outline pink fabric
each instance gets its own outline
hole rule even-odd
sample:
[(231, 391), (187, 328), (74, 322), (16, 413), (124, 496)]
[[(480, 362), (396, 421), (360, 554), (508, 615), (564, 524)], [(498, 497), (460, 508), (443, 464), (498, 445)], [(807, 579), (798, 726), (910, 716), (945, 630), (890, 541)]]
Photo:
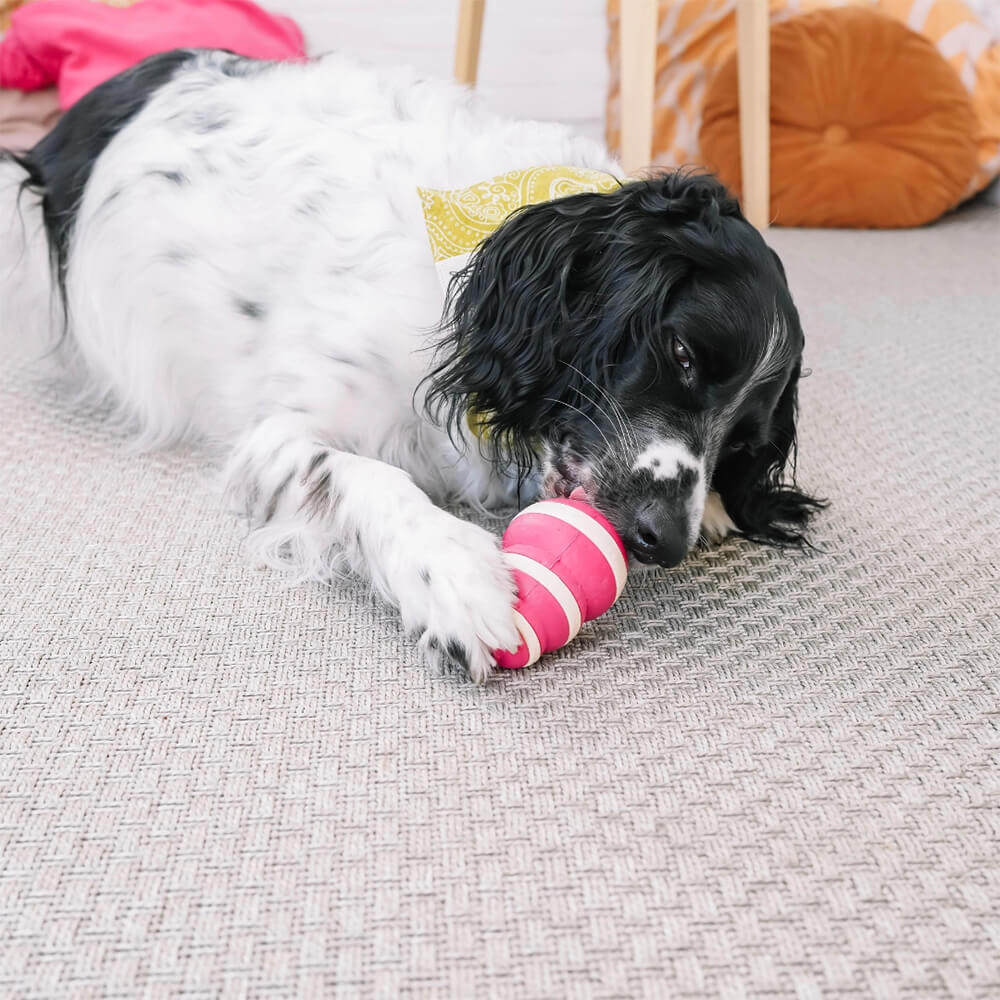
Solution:
[(26, 150), (30, 148), (46, 134), (56, 123), (60, 114), (58, 98), (54, 87), (27, 93), (11, 89), (0, 89), (0, 149)]
[(10, 29), (0, 42), (0, 85), (26, 91), (57, 84), (61, 108), (68, 108), (92, 88), (150, 55), (172, 49), (191, 47), (228, 49), (245, 56), (278, 60), (305, 57), (304, 39), (296, 23), (289, 18), (272, 15), (247, 0), (143, 0), (129, 7), (114, 7), (88, 0), (38, 0), (12, 12)]

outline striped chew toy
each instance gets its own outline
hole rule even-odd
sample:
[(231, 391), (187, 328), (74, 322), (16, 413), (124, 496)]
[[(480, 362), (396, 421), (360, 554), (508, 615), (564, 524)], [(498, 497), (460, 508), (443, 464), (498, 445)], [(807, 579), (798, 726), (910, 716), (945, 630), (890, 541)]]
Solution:
[(533, 664), (542, 654), (564, 646), (574, 638), (583, 623), (604, 614), (619, 597), (627, 579), (626, 549), (609, 521), (589, 503), (574, 498), (544, 500), (530, 506), (513, 518), (505, 533), (502, 545), (508, 565), (513, 569), (519, 595), (514, 614), (523, 642), (515, 652), (496, 650), (493, 654), (499, 667), (518, 668)]

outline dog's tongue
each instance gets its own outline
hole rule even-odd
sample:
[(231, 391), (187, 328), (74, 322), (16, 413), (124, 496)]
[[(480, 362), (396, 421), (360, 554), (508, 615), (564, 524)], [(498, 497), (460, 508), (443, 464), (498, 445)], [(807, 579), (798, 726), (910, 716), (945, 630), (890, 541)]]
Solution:
[(582, 486), (578, 486), (570, 493), (569, 498), (573, 500), (584, 502), (590, 502)]

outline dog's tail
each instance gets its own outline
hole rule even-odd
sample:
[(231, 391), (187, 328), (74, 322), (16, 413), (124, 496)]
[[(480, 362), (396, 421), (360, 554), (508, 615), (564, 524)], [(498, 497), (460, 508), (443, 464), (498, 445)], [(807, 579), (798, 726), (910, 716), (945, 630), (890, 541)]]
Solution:
[(30, 154), (0, 150), (0, 329), (10, 331), (34, 353), (44, 354), (61, 342), (66, 332), (66, 322), (61, 297), (56, 292), (53, 267), (42, 210), (45, 188), (42, 174)]

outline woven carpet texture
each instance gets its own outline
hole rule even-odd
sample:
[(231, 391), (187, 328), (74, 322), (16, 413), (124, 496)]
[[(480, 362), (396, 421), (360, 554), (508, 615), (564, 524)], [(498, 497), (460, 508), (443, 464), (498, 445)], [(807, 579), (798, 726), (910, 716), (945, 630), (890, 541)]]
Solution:
[(817, 550), (791, 554), (737, 541), (631, 583), (619, 605), (559, 654), (481, 687), (425, 669), (391, 614), (356, 583), (293, 588), (245, 559), (239, 526), (223, 508), (214, 474), (195, 449), (138, 455), (96, 413), (75, 408), (36, 369), (15, 330), (0, 332), (0, 997), (294, 997), (853, 998), (1000, 997), (1000, 499), (1000, 208), (980, 204), (926, 229), (902, 232), (772, 231), (805, 322), (809, 376), (802, 384), (799, 480), (833, 504), (817, 525)]

